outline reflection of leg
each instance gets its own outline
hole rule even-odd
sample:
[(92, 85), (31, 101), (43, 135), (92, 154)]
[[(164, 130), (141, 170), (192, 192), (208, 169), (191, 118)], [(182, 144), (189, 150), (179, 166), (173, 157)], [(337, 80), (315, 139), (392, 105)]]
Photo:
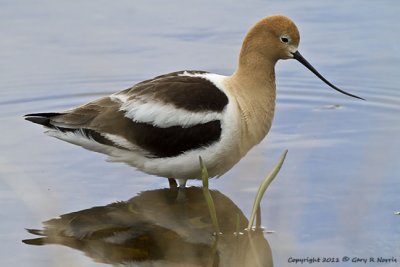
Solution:
[(177, 201), (183, 202), (181, 201), (186, 201), (186, 185), (187, 179), (178, 179), (179, 186), (178, 190)]
[(171, 188), (177, 188), (178, 185), (177, 184), (176, 180), (173, 178), (168, 178), (169, 186)]

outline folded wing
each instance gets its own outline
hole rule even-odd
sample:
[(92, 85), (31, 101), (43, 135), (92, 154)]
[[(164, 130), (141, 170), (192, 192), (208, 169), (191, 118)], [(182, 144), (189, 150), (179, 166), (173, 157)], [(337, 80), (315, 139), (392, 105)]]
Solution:
[[(66, 141), (83, 146), (92, 150), (107, 153), (107, 149), (96, 149), (96, 144), (103, 146), (140, 152), (147, 157), (173, 157), (190, 150), (208, 146), (220, 139), (221, 133), (221, 120), (229, 98), (209, 80), (205, 78), (206, 73), (197, 74), (185, 72), (176, 72), (139, 83), (133, 87), (107, 97), (102, 98), (73, 109), (58, 113), (38, 113), (25, 115), (27, 120), (43, 125), (55, 136)], [(82, 142), (82, 138), (87, 139)]]

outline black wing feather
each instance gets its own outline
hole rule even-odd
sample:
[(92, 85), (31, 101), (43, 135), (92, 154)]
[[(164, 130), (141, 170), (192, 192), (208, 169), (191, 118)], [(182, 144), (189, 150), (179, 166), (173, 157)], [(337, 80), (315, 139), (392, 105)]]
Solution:
[(187, 151), (208, 146), (220, 139), (221, 133), (221, 125), (220, 121), (217, 120), (184, 128), (180, 126), (175, 126), (164, 128), (157, 127), (150, 124), (144, 123), (132, 122), (132, 127), (134, 135), (134, 139), (136, 144), (150, 152), (156, 157), (171, 157), (179, 155)]
[[(124, 112), (119, 109), (121, 105), (106, 97), (94, 101), (73, 110), (62, 113), (34, 113), (25, 115), (26, 120), (63, 132), (78, 132), (84, 136), (102, 144), (125, 149), (107, 138), (103, 134), (110, 134), (122, 136), (130, 142), (150, 152), (153, 157), (173, 157), (194, 149), (209, 146), (220, 139), (222, 130), (220, 121), (216, 120), (188, 127), (183, 127), (178, 125), (164, 128), (158, 127), (150, 123), (138, 122), (124, 116)], [(129, 95), (133, 98), (144, 96), (153, 98), (159, 101), (173, 105), (178, 108), (184, 109), (193, 112), (222, 112), (228, 103), (228, 97), (211, 82), (201, 77), (184, 76), (182, 71), (160, 76), (137, 84), (121, 93)], [(189, 71), (190, 74), (206, 72), (194, 71)], [(61, 127), (55, 125), (63, 125)]]

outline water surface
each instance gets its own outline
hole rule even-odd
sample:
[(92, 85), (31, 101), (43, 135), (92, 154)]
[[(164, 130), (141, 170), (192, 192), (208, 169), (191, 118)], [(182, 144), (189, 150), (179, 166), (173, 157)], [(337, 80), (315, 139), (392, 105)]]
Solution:
[[(275, 231), (262, 237), (270, 246), (274, 266), (291, 266), (288, 258), (321, 257), (396, 257), (400, 262), (400, 217), (393, 214), (400, 209), (400, 166), (399, 161), (400, 143), (398, 139), (400, 132), (400, 38), (397, 24), (400, 5), (392, 1), (370, 1), (352, 0), (341, 3), (314, 0), (303, 3), (252, 0), (240, 3), (201, 1), (186, 3), (155, 1), (142, 2), (120, 1), (113, 3), (106, 1), (64, 2), (40, 1), (0, 2), (0, 60), (0, 121), (1, 125), (0, 154), (1, 240), (0, 258), (3, 266), (105, 266), (80, 252), (61, 246), (32, 247), (20, 242), (32, 237), (24, 228), (42, 229), (41, 222), (68, 213), (137, 197), (140, 192), (162, 189), (168, 185), (163, 178), (151, 177), (122, 164), (105, 163), (103, 156), (46, 136), (39, 127), (23, 120), (21, 116), (25, 113), (62, 110), (128, 87), (135, 83), (162, 73), (185, 69), (200, 69), (229, 75), (234, 70), (242, 38), (250, 26), (265, 15), (280, 13), (290, 16), (297, 24), (301, 33), (300, 51), (318, 70), (339, 87), (368, 99), (362, 102), (341, 95), (330, 89), (296, 61), (279, 62), (277, 66), (278, 99), (275, 120), (267, 138), (221, 179), (211, 181), (211, 186), (222, 194), (242, 212), (244, 219), (249, 216), (257, 187), (285, 149), (289, 149), (288, 157), (277, 179), (273, 182), (262, 203), (262, 222), (265, 229)], [(395, 266), (399, 264), (370, 264), (366, 266)], [(351, 266), (342, 262), (334, 266)]]

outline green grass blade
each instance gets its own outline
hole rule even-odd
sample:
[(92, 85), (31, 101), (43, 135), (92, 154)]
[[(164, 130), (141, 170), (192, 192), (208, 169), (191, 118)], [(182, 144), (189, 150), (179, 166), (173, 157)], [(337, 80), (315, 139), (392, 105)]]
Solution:
[(248, 228), (249, 230), (252, 229), (258, 208), (265, 192), (278, 173), (282, 166), (287, 154), (288, 150), (285, 150), (284, 152), (279, 159), (277, 164), (275, 165), (273, 169), (266, 177), (260, 186), (256, 195), (251, 214), (249, 221)]
[(207, 169), (201, 157), (199, 157), (201, 169), (201, 174), (203, 186), (203, 194), (206, 200), (207, 204), (210, 214), (214, 230), (217, 238), (220, 232), (219, 224), (218, 223), (216, 211), (213, 199), (212, 198), (211, 194), (208, 187), (208, 182), (209, 178)]

